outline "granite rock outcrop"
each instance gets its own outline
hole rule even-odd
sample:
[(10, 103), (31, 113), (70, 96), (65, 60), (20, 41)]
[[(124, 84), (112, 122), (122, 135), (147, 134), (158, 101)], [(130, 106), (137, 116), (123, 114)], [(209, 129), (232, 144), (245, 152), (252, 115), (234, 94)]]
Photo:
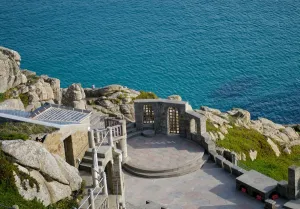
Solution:
[[(1, 148), (3, 152), (12, 157), (18, 168), (18, 170), (29, 175), (37, 181), (39, 185), (30, 186), (28, 181), (22, 182), (19, 176), (15, 172), (14, 174), (16, 185), (20, 194), (26, 199), (29, 200), (36, 198), (43, 202), (44, 205), (47, 206), (60, 200), (70, 196), (73, 191), (79, 190), (82, 182), (82, 180), (77, 169), (71, 166), (60, 157), (57, 155), (51, 154), (41, 143), (29, 140), (28, 141), (18, 140), (1, 141)], [(24, 189), (24, 184), (26, 185)]]

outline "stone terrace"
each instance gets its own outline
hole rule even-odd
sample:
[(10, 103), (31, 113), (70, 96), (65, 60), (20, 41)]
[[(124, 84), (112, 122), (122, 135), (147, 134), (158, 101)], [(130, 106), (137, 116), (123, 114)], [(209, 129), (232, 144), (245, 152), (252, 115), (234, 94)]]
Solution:
[[(263, 202), (258, 201), (251, 197), (242, 193), (242, 192), (236, 190), (235, 185), (235, 176), (231, 175), (221, 168), (210, 162), (205, 164), (200, 170), (183, 176), (160, 179), (147, 179), (136, 177), (126, 173), (125, 177), (126, 189), (126, 201), (138, 206), (139, 205), (144, 205), (146, 200), (150, 200), (166, 206), (171, 209), (261, 209), (265, 208)], [(284, 204), (283, 200), (277, 201), (279, 208)]]

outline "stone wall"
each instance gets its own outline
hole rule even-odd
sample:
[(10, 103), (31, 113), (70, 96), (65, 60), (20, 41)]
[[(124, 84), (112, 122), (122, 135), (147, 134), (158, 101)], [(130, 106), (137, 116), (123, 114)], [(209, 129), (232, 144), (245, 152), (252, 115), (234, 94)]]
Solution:
[(59, 131), (57, 131), (50, 134), (48, 134), (43, 144), (44, 146), (50, 153), (59, 155), (61, 157), (64, 159), (65, 159), (65, 153), (64, 144), (62, 140), (61, 141), (62, 135), (63, 134)]
[(65, 130), (60, 130), (58, 131), (47, 135), (47, 136), (43, 144), (45, 147), (50, 153), (59, 155), (61, 157), (66, 160), (65, 151), (64, 140), (67, 140), (69, 136), (70, 138), (71, 136), (71, 149), (67, 151), (72, 153), (68, 155), (71, 156), (71, 161), (67, 162), (75, 167), (79, 166), (78, 162), (78, 158), (80, 161), (84, 156), (85, 152), (88, 148), (88, 132), (83, 130), (77, 131), (73, 133), (68, 134)]
[[(190, 125), (192, 119), (194, 119), (197, 126), (196, 134), (198, 138), (200, 138), (200, 134), (206, 131), (206, 124), (205, 126), (206, 121), (205, 117), (193, 111), (189, 104), (187, 102), (171, 100), (161, 99), (146, 99), (142, 100), (136, 100), (134, 104), (135, 109), (135, 113), (136, 127), (139, 131), (150, 127), (154, 129), (156, 133), (169, 134), (169, 128), (170, 124), (169, 117), (169, 108), (174, 108), (178, 110), (179, 130), (179, 134), (183, 137), (192, 138), (191, 134)], [(144, 124), (144, 106), (146, 105), (151, 106), (154, 113), (154, 123)]]
[(84, 155), (88, 148), (88, 132), (86, 131), (78, 131), (74, 133), (71, 136), (73, 147), (74, 165), (76, 167), (78, 167), (79, 166), (77, 158), (81, 160), (84, 156)]

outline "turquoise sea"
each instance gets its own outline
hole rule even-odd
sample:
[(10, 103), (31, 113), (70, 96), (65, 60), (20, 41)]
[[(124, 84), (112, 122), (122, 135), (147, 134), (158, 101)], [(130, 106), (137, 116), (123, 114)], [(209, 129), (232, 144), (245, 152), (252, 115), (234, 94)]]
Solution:
[(222, 1), (208, 0), (101, 0), (53, 0), (49, 1), (31, 0), (0, 0), (0, 45), (17, 50), (22, 56), (21, 68), (34, 70), (39, 74), (46, 74), (60, 79), (64, 88), (75, 82), (80, 82), (85, 88), (94, 84), (99, 87), (115, 83), (124, 85), (134, 89), (152, 91), (163, 97), (173, 94), (178, 94), (191, 103), (194, 108), (205, 105), (225, 110), (235, 107), (245, 108), (251, 112), (253, 118), (266, 117), (280, 123), (300, 123), (300, 1), (292, 0), (226, 0)]

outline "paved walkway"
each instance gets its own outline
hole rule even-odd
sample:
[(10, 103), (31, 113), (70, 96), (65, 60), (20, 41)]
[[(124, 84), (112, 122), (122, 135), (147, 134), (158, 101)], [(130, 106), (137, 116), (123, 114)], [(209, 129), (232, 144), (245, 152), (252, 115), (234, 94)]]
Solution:
[[(131, 203), (137, 206), (145, 204), (145, 200), (150, 200), (166, 206), (172, 209), (263, 209), (264, 204), (240, 192), (235, 189), (235, 178), (231, 175), (222, 169), (217, 167), (214, 163), (206, 163), (201, 169), (193, 173), (178, 177), (159, 179), (147, 179), (135, 177), (129, 174), (125, 174), (126, 201)], [(282, 199), (279, 203), (282, 204)]]
[(155, 137), (151, 138), (139, 136), (127, 140), (128, 146), (128, 155), (130, 158), (129, 164), (139, 168), (143, 168), (149, 170), (155, 170), (170, 169), (179, 167), (195, 159), (203, 156), (204, 152), (203, 148), (193, 142), (186, 139), (181, 138), (176, 135), (171, 136), (163, 135), (156, 135)]

